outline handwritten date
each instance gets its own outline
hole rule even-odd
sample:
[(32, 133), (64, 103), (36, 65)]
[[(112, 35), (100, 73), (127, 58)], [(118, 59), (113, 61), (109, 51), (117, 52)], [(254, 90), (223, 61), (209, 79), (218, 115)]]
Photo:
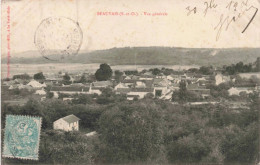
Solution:
[[(220, 37), (223, 30), (227, 31), (231, 24), (236, 22), (241, 18), (246, 15), (249, 11), (253, 11), (253, 15), (249, 17), (248, 23), (246, 25), (242, 30), (241, 33), (244, 33), (250, 25), (254, 19), (259, 9), (252, 5), (250, 5), (249, 0), (238, 1), (230, 0), (226, 5), (223, 13), (220, 12), (220, 15), (214, 28), (215, 31), (216, 29), (216, 41), (218, 41)], [(215, 9), (217, 11), (220, 5), (214, 0), (206, 0), (208, 1), (204, 1), (203, 5), (204, 5), (203, 13), (204, 17), (206, 16), (209, 11)], [(201, 11), (199, 11), (197, 6), (193, 7), (189, 6), (187, 7), (186, 8), (187, 12), (187, 16), (191, 15), (192, 14), (197, 14)], [(223, 9), (221, 10), (219, 11), (223, 11)]]

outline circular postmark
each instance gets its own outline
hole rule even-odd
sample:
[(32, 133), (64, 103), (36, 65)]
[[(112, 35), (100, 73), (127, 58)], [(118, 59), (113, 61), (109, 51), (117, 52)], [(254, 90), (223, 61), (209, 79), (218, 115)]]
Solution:
[(78, 23), (73, 20), (69, 18), (63, 17), (50, 17), (43, 20), (38, 27), (35, 33), (34, 40), (34, 42), (41, 54), (44, 58), (55, 61), (64, 59), (64, 58), (69, 56), (72, 55), (76, 55), (80, 49), (82, 43), (83, 35), (82, 31)]

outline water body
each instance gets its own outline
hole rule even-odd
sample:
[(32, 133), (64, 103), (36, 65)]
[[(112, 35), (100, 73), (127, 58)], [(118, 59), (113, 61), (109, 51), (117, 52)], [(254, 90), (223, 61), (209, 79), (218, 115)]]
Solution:
[[(43, 72), (45, 74), (54, 73), (58, 73), (59, 71), (73, 73), (80, 73), (85, 72), (94, 73), (98, 69), (100, 64), (95, 63), (91, 64), (69, 63), (52, 63), (50, 64), (10, 64), (10, 76), (26, 73), (30, 75), (32, 75), (39, 72)], [(199, 66), (195, 65), (111, 65), (112, 70), (118, 70), (122, 71), (129, 70), (136, 70), (141, 71), (144, 69), (148, 70), (152, 68), (162, 68), (162, 67), (171, 69), (176, 70), (186, 70), (190, 68), (199, 68)], [(2, 67), (1, 72), (2, 78), (6, 78), (7, 76), (7, 65), (2, 63)]]

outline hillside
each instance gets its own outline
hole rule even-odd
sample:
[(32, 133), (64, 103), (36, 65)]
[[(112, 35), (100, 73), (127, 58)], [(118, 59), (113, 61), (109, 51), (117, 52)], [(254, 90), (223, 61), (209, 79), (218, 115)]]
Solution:
[[(186, 48), (164, 47), (127, 47), (123, 48), (115, 48), (104, 50), (100, 50), (89, 52), (82, 52), (76, 55), (61, 61), (58, 61), (60, 63), (105, 63), (121, 65), (128, 64), (153, 65), (192, 65), (190, 64), (199, 65), (208, 65), (219, 66), (232, 64), (236, 63), (240, 61), (247, 63), (255, 62), (257, 57), (260, 57), (260, 48), (232, 48), (224, 49), (202, 48)], [(51, 61), (43, 58), (39, 55), (39, 57), (35, 58), (12, 58), (11, 63), (33, 64), (40, 63), (57, 63), (57, 61)], [(25, 53), (30, 54), (39, 54), (39, 52), (25, 52), (20, 55), (15, 55), (23, 57)], [(6, 63), (6, 59), (2, 59), (2, 63)]]

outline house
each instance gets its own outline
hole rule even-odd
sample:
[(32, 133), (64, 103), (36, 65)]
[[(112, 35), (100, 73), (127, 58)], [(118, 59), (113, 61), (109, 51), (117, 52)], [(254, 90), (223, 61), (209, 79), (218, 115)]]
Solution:
[(171, 82), (169, 80), (165, 79), (154, 79), (153, 86), (154, 90), (153, 93), (155, 97), (160, 97), (164, 95), (170, 91), (168, 89), (171, 84)]
[(146, 86), (146, 84), (142, 81), (136, 81), (135, 86), (137, 88), (145, 88)]
[(50, 92), (53, 92), (55, 96), (56, 95), (59, 93), (68, 94), (72, 95), (75, 94), (89, 94), (89, 89), (90, 89), (89, 87), (81, 86), (53, 86), (50, 90)]
[(119, 88), (129, 88), (126, 84), (120, 83), (116, 85), (114, 89), (117, 90)]
[(27, 85), (32, 87), (33, 88), (41, 88), (46, 87), (46, 84), (44, 83), (42, 84), (35, 80), (31, 80)]
[(170, 75), (169, 74), (166, 78), (170, 81), (173, 81), (174, 79), (174, 77)]
[(95, 94), (99, 95), (102, 94), (102, 90), (101, 92), (102, 87), (100, 88), (101, 87), (96, 87), (90, 86), (88, 94)]
[(153, 80), (154, 76), (152, 75), (143, 75), (138, 79), (141, 80)]
[(116, 94), (126, 94), (130, 92), (131, 90), (131, 88), (118, 88), (115, 90)]
[(34, 88), (33, 87), (26, 85), (20, 84), (16, 84), (14, 85), (10, 85), (8, 89), (12, 90), (13, 89), (28, 89), (26, 90), (30, 91)]
[(210, 95), (210, 89), (206, 89), (205, 86), (200, 86), (197, 84), (188, 84), (187, 86), (187, 90), (193, 92), (197, 93), (198, 94), (203, 98), (209, 97)]
[(228, 90), (229, 95), (238, 95), (242, 92), (246, 92), (244, 93), (248, 94), (253, 92), (255, 88), (253, 87), (233, 87)]
[(167, 90), (169, 91), (160, 97), (159, 98), (159, 99), (166, 100), (171, 100), (172, 98), (173, 91), (171, 90)]
[(61, 118), (57, 120), (53, 123), (53, 129), (57, 130), (72, 131), (76, 130), (77, 132), (79, 129), (79, 121), (80, 119), (74, 115), (72, 114), (70, 115), (69, 115), (65, 117)]
[(92, 83), (93, 87), (101, 88), (105, 88), (110, 87), (113, 85), (112, 82), (108, 81), (97, 81)]
[(115, 89), (116, 94), (128, 94), (126, 93), (130, 92), (131, 89), (129, 87), (122, 83), (118, 83), (120, 84), (116, 85), (114, 89)]
[(131, 88), (130, 92), (127, 93), (127, 99), (129, 100), (133, 100), (134, 97), (137, 97), (141, 99), (145, 97), (145, 95), (147, 95), (149, 93), (153, 93), (154, 89), (152, 88)]
[(120, 83), (122, 83), (126, 86), (131, 87), (133, 87), (137, 80), (131, 79), (125, 79)]
[(222, 83), (230, 81), (230, 77), (229, 76), (225, 76), (220, 73), (217, 73), (215, 76), (215, 84), (218, 85)]
[(249, 79), (253, 77), (260, 79), (260, 72), (255, 72), (251, 73), (239, 73), (239, 76), (242, 78)]
[(46, 95), (46, 93), (44, 89), (43, 88), (39, 90), (36, 90), (35, 94), (42, 95)]
[(204, 77), (202, 77), (195, 80), (197, 81), (193, 82), (199, 84), (199, 86), (205, 86), (210, 82)]

